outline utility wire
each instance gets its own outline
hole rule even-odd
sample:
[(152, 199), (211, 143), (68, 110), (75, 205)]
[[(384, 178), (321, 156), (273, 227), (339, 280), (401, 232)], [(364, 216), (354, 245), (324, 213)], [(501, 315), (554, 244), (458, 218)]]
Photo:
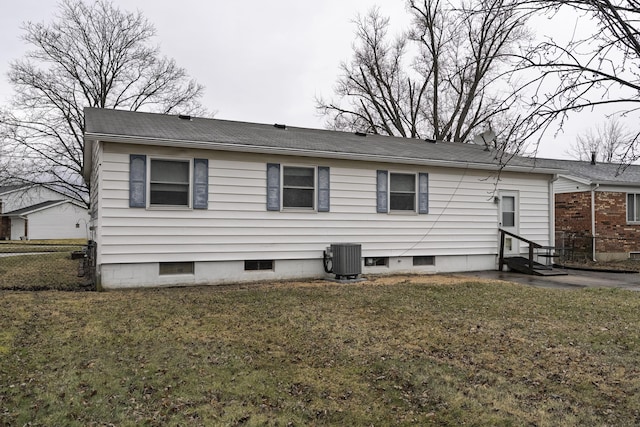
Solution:
[(412, 250), (418, 245), (423, 242), (438, 223), (440, 219), (445, 212), (448, 208), (454, 197), (458, 191), (467, 173), (469, 167), (467, 165), (451, 196), (440, 213), (436, 218), (432, 225), (426, 231), (418, 241), (412, 246), (397, 256), (403, 256), (408, 252)]

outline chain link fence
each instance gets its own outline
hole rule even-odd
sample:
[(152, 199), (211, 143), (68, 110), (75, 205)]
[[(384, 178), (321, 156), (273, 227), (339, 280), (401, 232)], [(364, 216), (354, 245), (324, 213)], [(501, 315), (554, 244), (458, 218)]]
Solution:
[(21, 290), (92, 290), (90, 270), (90, 261), (88, 255), (91, 245), (80, 243), (62, 243), (19, 241), (1, 241), (0, 246), (0, 289)]
[(555, 246), (555, 250), (560, 262), (567, 261), (582, 262), (592, 260), (594, 245), (597, 253), (629, 253), (640, 252), (640, 247), (636, 241), (616, 236), (594, 236), (576, 233), (560, 232), (556, 233)]

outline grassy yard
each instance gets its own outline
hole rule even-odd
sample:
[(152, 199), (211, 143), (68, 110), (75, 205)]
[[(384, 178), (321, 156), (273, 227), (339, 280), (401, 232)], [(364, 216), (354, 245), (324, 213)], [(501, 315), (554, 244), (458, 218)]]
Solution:
[(78, 290), (85, 285), (87, 279), (78, 277), (79, 260), (71, 260), (71, 251), (82, 248), (78, 247), (67, 247), (64, 252), (39, 253), (35, 254), (16, 255), (0, 257), (0, 290)]
[(0, 240), (0, 254), (7, 253), (19, 253), (42, 252), (69, 252), (73, 250), (78, 250), (88, 243), (86, 239), (58, 239), (56, 240), (20, 240), (6, 241)]
[(211, 287), (144, 290), (104, 293), (0, 291), (0, 425), (363, 425), (640, 425), (640, 294), (618, 290), (551, 290), (497, 282), (470, 282), (451, 276), (407, 276), (348, 285), (313, 282), (224, 289)]

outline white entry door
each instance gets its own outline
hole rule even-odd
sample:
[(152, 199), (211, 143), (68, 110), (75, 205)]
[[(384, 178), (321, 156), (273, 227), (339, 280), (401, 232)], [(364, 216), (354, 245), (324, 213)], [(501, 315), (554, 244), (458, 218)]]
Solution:
[[(500, 191), (499, 194), (500, 205), (499, 223), (499, 227), (507, 231), (517, 235), (519, 234), (519, 195), (517, 191)], [(519, 254), (519, 240), (508, 235), (505, 238), (504, 255), (514, 255)]]

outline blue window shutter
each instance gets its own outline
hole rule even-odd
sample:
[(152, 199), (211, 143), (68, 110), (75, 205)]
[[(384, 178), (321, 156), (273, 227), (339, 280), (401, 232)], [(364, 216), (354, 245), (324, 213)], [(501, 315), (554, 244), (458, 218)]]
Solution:
[(146, 156), (142, 155), (130, 154), (130, 161), (129, 192), (129, 206), (135, 208), (146, 208)]
[(193, 209), (208, 209), (208, 159), (194, 159), (193, 184)]
[(428, 173), (419, 173), (419, 179), (418, 188), (419, 192), (418, 197), (418, 214), (429, 214), (429, 178)]
[(318, 167), (318, 203), (317, 208), (318, 212), (330, 212), (330, 167)]
[(268, 163), (267, 166), (267, 211), (280, 211), (280, 164), (274, 163)]
[(377, 170), (377, 213), (387, 213), (388, 211), (388, 173), (386, 170)]

